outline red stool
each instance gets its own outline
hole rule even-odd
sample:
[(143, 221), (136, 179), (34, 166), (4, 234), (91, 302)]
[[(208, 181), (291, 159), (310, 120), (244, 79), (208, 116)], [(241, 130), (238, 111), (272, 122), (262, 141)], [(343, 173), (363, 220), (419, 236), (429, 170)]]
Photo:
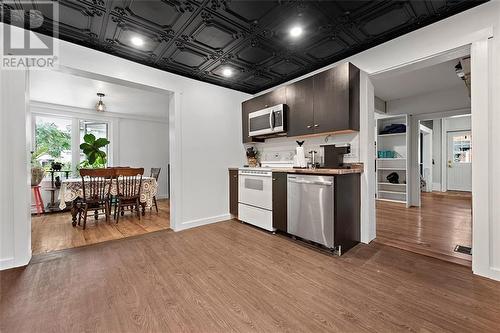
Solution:
[(34, 207), (36, 207), (37, 215), (40, 215), (41, 213), (45, 213), (44, 208), (44, 206), (40, 191), (40, 186), (32, 186), (33, 193), (35, 201), (35, 204), (31, 206)]

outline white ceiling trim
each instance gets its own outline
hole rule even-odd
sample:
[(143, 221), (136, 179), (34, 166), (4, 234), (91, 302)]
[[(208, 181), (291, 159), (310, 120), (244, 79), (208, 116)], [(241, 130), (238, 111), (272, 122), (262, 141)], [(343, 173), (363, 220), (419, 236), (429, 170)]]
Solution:
[(30, 102), (30, 110), (34, 113), (42, 113), (62, 116), (69, 115), (90, 119), (100, 120), (105, 119), (128, 119), (141, 121), (158, 122), (168, 124), (168, 117), (158, 117), (143, 115), (137, 115), (113, 112), (107, 112), (99, 113), (92, 109), (83, 108), (79, 107), (50, 103), (32, 100)]

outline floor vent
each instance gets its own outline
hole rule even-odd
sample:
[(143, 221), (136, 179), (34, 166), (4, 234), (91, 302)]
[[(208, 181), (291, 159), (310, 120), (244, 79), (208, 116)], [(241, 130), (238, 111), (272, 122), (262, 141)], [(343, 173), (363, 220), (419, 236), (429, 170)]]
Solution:
[(472, 255), (472, 248), (467, 246), (457, 245), (456, 245), (454, 249), (455, 252), (464, 253), (462, 254)]

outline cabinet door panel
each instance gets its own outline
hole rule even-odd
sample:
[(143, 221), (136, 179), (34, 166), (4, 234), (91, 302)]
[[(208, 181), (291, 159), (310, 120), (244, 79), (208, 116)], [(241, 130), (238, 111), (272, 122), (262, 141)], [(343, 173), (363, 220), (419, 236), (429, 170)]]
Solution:
[(350, 124), (349, 123), (349, 63), (345, 63), (337, 66), (329, 70), (320, 73), (314, 76), (314, 128), (315, 132), (329, 132), (348, 129)]
[(229, 200), (230, 198), (229, 206), (230, 214), (237, 217), (238, 215), (238, 171), (236, 170), (230, 170), (229, 173)]
[(264, 95), (265, 96), (263, 99), (265, 102), (267, 106), (265, 106), (262, 108), (274, 106), (280, 104), (285, 104), (286, 102), (285, 91), (285, 87), (281, 87), (281, 88), (276, 89)]
[(287, 136), (296, 136), (310, 134), (313, 132), (313, 87), (314, 81), (312, 77), (296, 82), (286, 87), (286, 103), (288, 107), (287, 126)]
[(277, 172), (272, 175), (273, 178), (272, 191), (273, 226), (275, 229), (286, 232), (287, 230), (287, 173), (281, 172)]

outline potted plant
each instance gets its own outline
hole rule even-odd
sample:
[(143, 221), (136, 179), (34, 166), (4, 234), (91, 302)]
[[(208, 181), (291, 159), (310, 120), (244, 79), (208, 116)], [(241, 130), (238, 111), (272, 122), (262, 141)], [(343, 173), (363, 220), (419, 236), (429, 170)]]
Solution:
[(106, 152), (100, 149), (106, 146), (111, 142), (105, 138), (101, 138), (97, 139), (93, 134), (86, 134), (83, 139), (84, 139), (84, 143), (80, 144), (80, 148), (86, 156), (86, 160), (80, 163), (80, 168), (105, 168), (107, 161), (107, 156)]
[(43, 179), (45, 175), (45, 171), (38, 160), (38, 158), (39, 158), (47, 152), (47, 148), (39, 148), (34, 151), (31, 152), (31, 186), (38, 186), (41, 182)]
[(63, 165), (61, 162), (52, 162), (51, 166), (52, 170), (56, 171), (60, 171), (62, 169)]
[(248, 149), (247, 147), (246, 153), (248, 164), (250, 167), (254, 167), (258, 166), (258, 160), (259, 152), (253, 147), (249, 147)]

